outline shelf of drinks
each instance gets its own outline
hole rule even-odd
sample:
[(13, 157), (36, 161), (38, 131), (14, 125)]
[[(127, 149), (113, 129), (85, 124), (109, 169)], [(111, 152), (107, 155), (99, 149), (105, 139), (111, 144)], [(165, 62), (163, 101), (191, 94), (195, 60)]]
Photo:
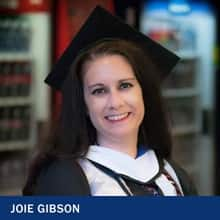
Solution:
[(33, 141), (32, 141), (29, 139), (27, 140), (12, 141), (0, 142), (0, 152), (19, 150), (22, 150), (31, 149), (35, 146), (33, 146)]
[(162, 85), (162, 89), (165, 90), (182, 90), (195, 89), (199, 88), (198, 82), (198, 61), (195, 59), (191, 59), (187, 60), (181, 60), (175, 68), (173, 69), (172, 74), (169, 75), (165, 80)]
[(21, 52), (17, 51), (11, 52), (4, 52), (0, 51), (0, 60), (3, 61), (21, 61), (32, 60), (32, 58), (30, 52)]
[(175, 89), (175, 88), (173, 89), (164, 89), (162, 92), (163, 96), (167, 98), (176, 98), (187, 97), (198, 96), (200, 95), (200, 91), (196, 88), (183, 88), (177, 89), (179, 88)]
[(33, 100), (32, 97), (0, 97), (0, 107), (5, 107), (18, 106), (31, 105), (33, 104)]
[(173, 127), (171, 130), (172, 135), (177, 136), (191, 134), (196, 134), (200, 132), (201, 130), (199, 126), (194, 124), (191, 124), (187, 125), (181, 125)]

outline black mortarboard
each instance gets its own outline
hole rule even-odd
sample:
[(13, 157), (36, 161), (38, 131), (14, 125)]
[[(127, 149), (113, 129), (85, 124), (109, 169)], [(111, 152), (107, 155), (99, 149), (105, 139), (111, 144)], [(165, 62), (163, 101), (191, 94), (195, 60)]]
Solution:
[(161, 74), (160, 78), (164, 79), (171, 71), (174, 66), (175, 66), (179, 59), (176, 55), (152, 40), (145, 35), (137, 31), (127, 24), (123, 22), (118, 18), (114, 16), (104, 9), (99, 6), (97, 6), (90, 15), (84, 24), (71, 42), (57, 62), (45, 80), (45, 82), (51, 86), (56, 89), (61, 89), (62, 84), (66, 77), (69, 71), (70, 66), (79, 53), (85, 48), (92, 44), (105, 38), (111, 38), (124, 39), (129, 40), (138, 44), (149, 55)]

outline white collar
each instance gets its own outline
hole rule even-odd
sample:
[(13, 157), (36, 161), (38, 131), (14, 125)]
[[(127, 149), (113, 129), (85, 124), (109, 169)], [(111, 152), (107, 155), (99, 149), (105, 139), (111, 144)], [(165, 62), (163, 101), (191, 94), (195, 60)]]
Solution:
[(141, 182), (145, 183), (147, 182), (158, 174), (159, 170), (159, 164), (156, 156), (154, 151), (153, 150), (149, 150), (145, 153), (137, 158), (133, 158), (128, 155), (118, 151), (103, 146), (91, 145), (88, 152), (86, 156), (86, 158), (104, 166), (110, 169), (119, 174), (120, 174), (124, 175)]

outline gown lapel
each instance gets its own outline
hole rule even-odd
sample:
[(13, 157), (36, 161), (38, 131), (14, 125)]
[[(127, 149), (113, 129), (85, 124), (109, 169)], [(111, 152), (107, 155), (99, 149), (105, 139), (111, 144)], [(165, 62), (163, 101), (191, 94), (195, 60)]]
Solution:
[(158, 160), (153, 150), (149, 150), (136, 158), (132, 158), (129, 156), (120, 152), (101, 146), (92, 145), (87, 155), (87, 159), (97, 168), (103, 172), (107, 174), (117, 181), (121, 188), (122, 188), (126, 195), (163, 195), (163, 193), (159, 187), (154, 180), (161, 174), (161, 164)]

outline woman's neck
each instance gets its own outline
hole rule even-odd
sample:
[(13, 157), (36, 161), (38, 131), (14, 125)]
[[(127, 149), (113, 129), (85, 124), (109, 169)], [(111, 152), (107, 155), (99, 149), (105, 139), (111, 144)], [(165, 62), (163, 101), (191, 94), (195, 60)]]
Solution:
[(117, 151), (127, 154), (133, 158), (135, 158), (137, 154), (137, 138), (132, 137), (122, 138), (114, 138), (98, 137), (98, 145), (110, 148)]

